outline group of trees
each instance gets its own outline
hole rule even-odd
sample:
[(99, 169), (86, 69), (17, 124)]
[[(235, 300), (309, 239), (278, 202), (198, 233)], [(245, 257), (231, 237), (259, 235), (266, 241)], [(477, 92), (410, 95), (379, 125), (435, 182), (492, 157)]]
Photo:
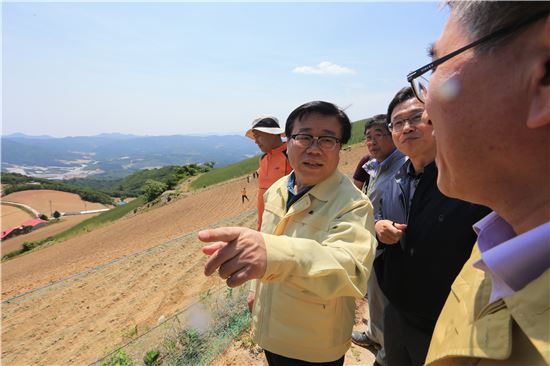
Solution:
[(124, 178), (116, 179), (86, 178), (74, 179), (63, 182), (30, 177), (14, 173), (1, 173), (1, 182), (7, 186), (3, 190), (6, 195), (17, 191), (47, 189), (76, 193), (85, 201), (107, 204), (113, 204), (113, 197), (136, 197), (143, 194), (148, 201), (152, 201), (164, 192), (175, 188), (181, 180), (209, 171), (214, 167), (215, 162), (209, 162), (202, 164), (191, 164), (180, 166), (168, 166), (152, 169), (145, 169), (134, 173)]
[(168, 168), (170, 172), (163, 180), (147, 179), (141, 188), (141, 192), (145, 197), (148, 202), (154, 200), (167, 190), (174, 189), (181, 180), (206, 172), (212, 169), (215, 163), (213, 162), (209, 162), (201, 165), (192, 164), (181, 166), (173, 166), (161, 168), (160, 169)]

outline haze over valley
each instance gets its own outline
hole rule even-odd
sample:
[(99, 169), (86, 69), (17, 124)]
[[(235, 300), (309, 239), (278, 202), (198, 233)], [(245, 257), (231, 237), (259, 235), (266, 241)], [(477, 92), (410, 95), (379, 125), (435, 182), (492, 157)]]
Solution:
[(40, 178), (57, 179), (83, 178), (93, 176), (123, 177), (138, 170), (156, 168), (168, 165), (198, 164), (213, 161), (217, 168), (259, 154), (259, 150), (252, 140), (238, 135), (205, 136), (183, 135), (159, 136), (141, 136), (121, 134), (102, 134), (94, 136), (83, 136), (58, 138), (47, 136), (31, 136), (20, 134), (2, 136), (2, 171)]

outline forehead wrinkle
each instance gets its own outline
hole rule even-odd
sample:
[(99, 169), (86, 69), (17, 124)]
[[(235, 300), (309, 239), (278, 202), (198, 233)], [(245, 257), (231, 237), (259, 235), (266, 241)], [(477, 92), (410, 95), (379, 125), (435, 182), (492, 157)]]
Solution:
[(372, 127), (367, 129), (367, 133), (364, 135), (369, 135), (370, 132), (376, 133), (377, 132), (383, 133), (386, 131), (382, 128), (380, 127), (376, 127), (372, 128)]
[(423, 113), (425, 109), (421, 108), (416, 108), (414, 109), (407, 109), (400, 111), (394, 115), (392, 116), (392, 120), (398, 118), (396, 117), (404, 118), (408, 118), (413, 116), (419, 113)]
[[(312, 132), (313, 130), (313, 128), (309, 127), (300, 127), (302, 128), (298, 128), (297, 132)], [(334, 135), (335, 137), (336, 133), (334, 131), (326, 129), (322, 129), (321, 132), (326, 135)]]

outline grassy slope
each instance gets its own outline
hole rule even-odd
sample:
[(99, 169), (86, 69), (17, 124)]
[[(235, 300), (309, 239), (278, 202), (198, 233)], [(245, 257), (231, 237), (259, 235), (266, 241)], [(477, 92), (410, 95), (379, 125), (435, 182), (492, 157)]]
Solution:
[(258, 169), (259, 155), (221, 168), (212, 170), (200, 176), (190, 184), (191, 189), (196, 189), (206, 187), (232, 179), (246, 174), (250, 174)]

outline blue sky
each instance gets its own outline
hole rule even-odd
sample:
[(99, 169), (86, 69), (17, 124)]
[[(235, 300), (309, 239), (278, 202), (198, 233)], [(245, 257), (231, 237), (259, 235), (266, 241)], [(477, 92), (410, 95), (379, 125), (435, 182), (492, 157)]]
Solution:
[(244, 133), (256, 116), (268, 114), (277, 116), (283, 123), (290, 112), (300, 104), (313, 100), (326, 100), (344, 107), (353, 121), (384, 112), (395, 91), (406, 84), (406, 74), (428, 62), (426, 49), (440, 34), (448, 14), (437, 2), (283, 3), (67, 3), (2, 3), (2, 135), (18, 132), (34, 135), (46, 134), (58, 137), (117, 132), (144, 135)]

